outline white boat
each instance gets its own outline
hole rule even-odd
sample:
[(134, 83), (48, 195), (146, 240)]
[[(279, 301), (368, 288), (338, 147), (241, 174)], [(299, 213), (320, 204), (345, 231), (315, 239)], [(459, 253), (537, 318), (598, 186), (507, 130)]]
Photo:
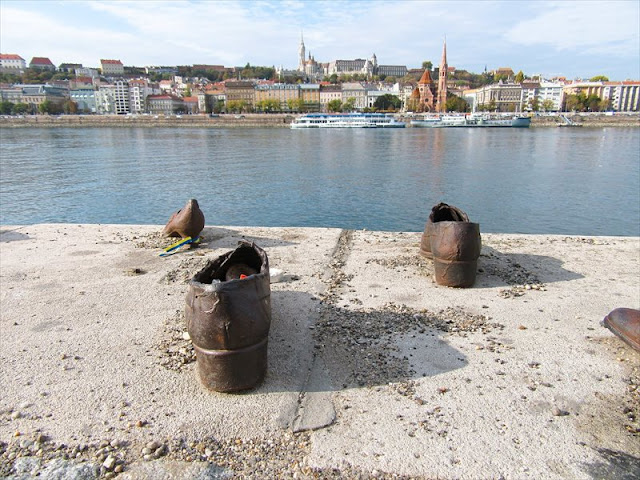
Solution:
[(439, 128), (448, 127), (502, 127), (529, 128), (532, 119), (528, 116), (508, 114), (506, 115), (484, 114), (468, 114), (466, 115), (434, 115), (412, 120), (410, 126), (415, 127)]
[(393, 115), (377, 113), (363, 113), (333, 114), (311, 113), (296, 118), (291, 124), (291, 129), (324, 128), (403, 128), (407, 125), (403, 122), (397, 121)]

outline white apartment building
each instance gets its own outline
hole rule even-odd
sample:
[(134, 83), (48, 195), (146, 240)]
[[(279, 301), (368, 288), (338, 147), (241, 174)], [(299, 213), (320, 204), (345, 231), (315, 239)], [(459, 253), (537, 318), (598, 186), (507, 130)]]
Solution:
[(625, 81), (621, 82), (605, 82), (605, 87), (603, 90), (603, 95), (610, 100), (612, 110), (618, 112), (636, 112), (640, 111), (640, 82), (636, 81)]
[(584, 94), (585, 96), (596, 95), (601, 99), (605, 99), (611, 102), (610, 106), (613, 111), (624, 112), (640, 111), (639, 95), (640, 81), (605, 82), (597, 81), (592, 82), (577, 82), (565, 85), (564, 90), (564, 95), (572, 95), (580, 93)]
[(127, 81), (123, 80), (119, 80), (114, 82), (114, 105), (116, 114), (125, 114), (130, 113), (129, 102), (129, 86)]
[(542, 81), (540, 84), (537, 97), (538, 98), (538, 102), (541, 108), (545, 100), (549, 100), (553, 102), (553, 106), (552, 111), (561, 111), (564, 97), (563, 92), (563, 85), (558, 83), (548, 82)]
[(26, 63), (24, 59), (16, 54), (0, 54), (0, 70), (6, 73), (12, 73), (10, 72), (20, 73), (26, 69)]
[(147, 79), (129, 80), (129, 112), (135, 114), (140, 114), (146, 112), (146, 98), (150, 95), (161, 93), (159, 89), (155, 90), (150, 86)]
[(100, 59), (101, 64), (102, 74), (106, 76), (115, 76), (124, 74), (124, 66), (120, 60)]

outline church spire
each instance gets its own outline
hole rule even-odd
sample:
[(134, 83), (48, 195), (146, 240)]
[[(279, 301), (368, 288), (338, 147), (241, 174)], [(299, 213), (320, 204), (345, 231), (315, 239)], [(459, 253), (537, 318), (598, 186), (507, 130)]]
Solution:
[(447, 64), (446, 51), (446, 36), (445, 36), (443, 45), (443, 49), (441, 61), (441, 65), (443, 64)]
[(303, 33), (301, 29), (301, 38), (298, 52), (299, 56), (299, 58), (298, 71), (303, 72), (305, 71), (305, 47), (303, 37)]
[(439, 68), (439, 75), (438, 88), (436, 110), (442, 113), (446, 112), (447, 90), (447, 79), (448, 67), (446, 55), (446, 36), (443, 43), (443, 49), (441, 61)]

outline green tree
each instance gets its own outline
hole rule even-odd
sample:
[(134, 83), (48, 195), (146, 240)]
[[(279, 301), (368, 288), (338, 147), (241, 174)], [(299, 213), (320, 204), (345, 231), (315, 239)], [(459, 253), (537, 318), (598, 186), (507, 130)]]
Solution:
[(39, 112), (44, 114), (44, 113), (48, 114), (53, 113), (53, 105), (51, 101), (49, 100), (45, 100), (40, 104), (38, 108)]
[(338, 82), (338, 75), (335, 73), (334, 73), (329, 76), (329, 82), (332, 84), (337, 84)]
[(578, 94), (574, 95), (570, 95), (566, 96), (564, 102), (565, 106), (564, 111), (582, 111), (583, 105), (581, 100)]
[(184, 90), (184, 92), (183, 96), (186, 97), (191, 97), (192, 95), (192, 91), (190, 86), (186, 86), (188, 87)]
[(586, 111), (596, 112), (601, 111), (602, 107), (602, 102), (599, 96), (595, 94), (590, 94), (586, 99), (584, 106)]
[(13, 113), (14, 109), (14, 104), (11, 102), (7, 101), (4, 101), (0, 102), (0, 114), (6, 115), (10, 115)]
[(300, 98), (291, 98), (287, 100), (287, 105), (289, 109), (289, 110), (299, 112), (303, 110), (304, 108), (304, 100)]
[(341, 112), (342, 110), (342, 104), (341, 100), (337, 99), (335, 99), (328, 102), (327, 107), (330, 112)]
[(385, 94), (377, 98), (373, 106), (375, 110), (398, 110), (401, 106), (401, 100), (397, 96), (389, 94)]
[(260, 101), (257, 103), (256, 107), (260, 110), (266, 113), (276, 112), (281, 110), (280, 101), (276, 99), (272, 98), (268, 98)]
[(447, 96), (446, 107), (447, 112), (467, 112), (470, 110), (469, 105), (464, 99), (454, 94), (449, 93)]
[(214, 113), (218, 114), (224, 111), (225, 105), (225, 104), (224, 100), (220, 99), (214, 99), (211, 110)]
[(232, 100), (227, 102), (227, 110), (228, 112), (237, 113), (242, 112), (246, 110), (248, 106), (247, 102), (244, 100)]
[(609, 81), (609, 78), (603, 75), (598, 75), (589, 79), (589, 81), (594, 82), (601, 81), (605, 81), (605, 82)]
[(350, 97), (343, 103), (342, 108), (342, 110), (345, 111), (349, 112), (354, 110), (356, 100), (354, 97)]
[(20, 115), (26, 113), (29, 109), (29, 105), (25, 103), (21, 102), (14, 104), (13, 109), (14, 114)]
[(515, 83), (521, 83), (524, 81), (525, 77), (525, 76), (521, 69), (517, 74), (516, 74), (514, 79)]
[(408, 111), (412, 112), (416, 112), (419, 110), (420, 106), (419, 101), (414, 98), (410, 98), (407, 102), (406, 106), (407, 110)]
[(422, 69), (425, 70), (431, 70), (433, 66), (432, 62), (430, 61), (423, 61), (422, 64)]
[(539, 101), (536, 97), (534, 97), (530, 99), (527, 106), (528, 106), (530, 110), (536, 112), (540, 110), (540, 106)]
[(554, 110), (554, 102), (550, 99), (544, 99), (541, 105), (542, 109), (546, 112), (549, 112)]

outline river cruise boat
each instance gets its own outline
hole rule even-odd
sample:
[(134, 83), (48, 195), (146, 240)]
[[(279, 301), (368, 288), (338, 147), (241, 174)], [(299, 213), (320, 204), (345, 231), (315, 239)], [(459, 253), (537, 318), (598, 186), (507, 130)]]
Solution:
[(296, 118), (291, 124), (291, 129), (326, 128), (403, 128), (407, 125), (403, 122), (397, 121), (393, 115), (377, 113), (360, 113), (338, 114), (331, 114), (311, 113)]
[(531, 117), (522, 115), (516, 115), (510, 114), (506, 115), (484, 114), (469, 114), (465, 115), (428, 115), (411, 121), (411, 126), (414, 127), (440, 128), (445, 127), (502, 127), (529, 128), (531, 121)]

